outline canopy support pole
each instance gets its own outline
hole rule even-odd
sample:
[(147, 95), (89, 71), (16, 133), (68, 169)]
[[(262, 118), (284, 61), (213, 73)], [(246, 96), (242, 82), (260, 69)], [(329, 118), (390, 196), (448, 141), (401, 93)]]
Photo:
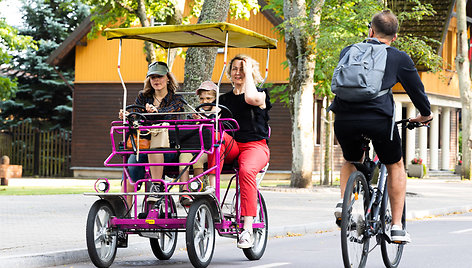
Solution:
[(265, 83), (268, 77), (269, 60), (270, 50), (269, 46), (267, 49), (267, 51), (266, 66), (265, 71), (265, 75), (264, 79), (260, 85), (259, 84), (259, 88), (263, 88), (262, 87)]
[[(227, 64), (227, 60), (228, 38), (228, 31), (226, 31), (225, 38), (224, 56), (224, 60), (223, 69), (222, 69), (218, 83), (216, 98), (215, 122), (215, 129), (218, 140), (219, 117), (218, 119), (219, 101), (219, 94), (221, 83)], [(215, 186), (218, 190), (220, 186), (220, 172), (216, 172), (215, 174), (216, 180), (215, 178), (216, 184)], [(218, 166), (223, 164), (224, 163), (220, 163), (220, 157), (216, 157), (216, 165)], [(215, 194), (219, 201), (220, 195), (220, 191), (216, 191)], [(221, 154), (221, 146), (218, 147), (214, 149), (219, 151)], [(223, 140), (223, 136), (221, 132), (220, 139)]]
[[(121, 67), (121, 63), (122, 39), (120, 39), (119, 42), (118, 62), (117, 69), (118, 73), (123, 89), (123, 102), (122, 106), (123, 114), (123, 124), (127, 123), (126, 122), (126, 115), (125, 117), (127, 98), (127, 89), (123, 79), (122, 76), (120, 69)], [(123, 142), (125, 142), (125, 132), (123, 132)]]

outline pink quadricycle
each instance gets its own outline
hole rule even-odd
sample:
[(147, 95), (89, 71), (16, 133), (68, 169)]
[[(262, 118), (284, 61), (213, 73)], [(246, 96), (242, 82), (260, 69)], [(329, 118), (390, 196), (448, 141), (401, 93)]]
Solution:
[[(88, 215), (86, 229), (86, 239), (89, 256), (96, 267), (109, 267), (114, 261), (118, 247), (128, 247), (128, 235), (134, 234), (148, 238), (154, 255), (161, 260), (171, 259), (176, 247), (178, 232), (185, 232), (187, 250), (189, 258), (194, 267), (205, 267), (210, 264), (214, 251), (216, 231), (220, 236), (238, 239), (242, 229), (243, 221), (240, 215), (238, 173), (237, 163), (228, 167), (224, 166), (220, 173), (220, 157), (225, 155), (220, 150), (221, 141), (216, 133), (232, 135), (239, 127), (237, 122), (231, 118), (231, 112), (216, 100), (217, 112), (202, 112), (201, 107), (208, 104), (200, 105), (191, 112), (168, 113), (183, 116), (193, 113), (204, 115), (203, 119), (167, 120), (148, 120), (145, 108), (138, 105), (125, 106), (127, 91), (120, 70), (122, 39), (139, 39), (153, 42), (167, 49), (178, 47), (224, 47), (224, 65), (218, 83), (218, 93), (226, 64), (228, 47), (257, 48), (267, 48), (266, 79), (268, 72), (269, 50), (276, 48), (276, 40), (267, 37), (241, 27), (227, 23), (206, 24), (150, 27), (142, 28), (119, 28), (106, 30), (107, 39), (119, 39), (118, 73), (124, 89), (123, 100), (123, 109), (131, 112), (121, 121), (112, 121), (110, 133), (112, 152), (103, 164), (108, 167), (119, 167), (123, 169), (123, 183), (124, 191), (110, 193), (110, 184), (107, 178), (99, 178), (95, 184), (95, 193), (85, 193), (100, 197), (91, 207)], [(255, 240), (254, 247), (243, 249), (244, 255), (250, 260), (257, 260), (261, 258), (266, 248), (268, 233), (268, 217), (263, 195), (257, 191), (257, 215), (254, 220), (253, 227)], [(128, 158), (133, 154), (137, 158), (156, 153), (164, 154), (192, 153), (194, 157), (188, 163), (140, 163), (128, 162)], [(167, 130), (169, 143), (164, 148), (140, 149), (140, 134), (160, 130)], [(205, 168), (203, 173), (192, 177), (186, 182), (178, 181), (183, 172), (199, 160), (204, 154), (215, 154), (216, 164)], [(130, 178), (130, 168), (137, 166), (145, 169), (145, 176), (133, 183)], [(175, 199), (182, 195), (190, 195), (194, 199), (189, 208), (177, 207)], [(215, 189), (204, 190), (204, 176), (214, 171), (216, 179)], [(164, 166), (164, 176), (160, 179), (151, 179), (150, 166)], [(233, 174), (225, 191), (220, 194), (220, 177), (222, 173)], [(131, 147), (126, 146), (129, 134), (137, 134), (138, 140), (130, 139)], [(258, 174), (257, 183), (259, 185), (268, 166)], [(185, 184), (190, 192), (181, 191), (179, 187)], [(126, 189), (128, 180), (135, 189)], [(178, 166), (185, 166), (184, 171), (179, 171)], [(128, 206), (127, 198), (133, 199)], [(120, 161), (112, 161), (113, 157)], [(144, 191), (139, 190), (144, 185)]]

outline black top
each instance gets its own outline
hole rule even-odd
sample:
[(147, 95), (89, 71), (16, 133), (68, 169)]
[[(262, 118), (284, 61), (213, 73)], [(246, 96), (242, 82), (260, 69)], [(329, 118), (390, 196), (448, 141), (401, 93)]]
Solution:
[[(235, 95), (233, 91), (224, 94), (219, 97), (219, 103), (227, 107), (233, 114), (233, 118), (238, 122), (240, 129), (235, 134), (235, 140), (238, 142), (244, 142), (257, 141), (265, 139), (268, 141), (269, 135), (269, 125), (268, 127), (269, 116), (268, 112), (272, 107), (269, 95), (266, 89), (258, 89), (259, 93), (265, 91), (266, 95), (265, 103), (267, 108), (263, 109), (259, 107), (247, 104), (244, 99), (244, 94)], [(222, 118), (226, 117), (223, 113)]]
[[(158, 108), (158, 113), (182, 112), (184, 111), (183, 106), (184, 104), (182, 100), (183, 97), (181, 95), (175, 94), (169, 91), (167, 95), (163, 99)], [(150, 97), (145, 96), (141, 91), (137, 97), (135, 101), (136, 104), (144, 106), (148, 103), (149, 104), (153, 104), (154, 100), (152, 96)], [(150, 120), (174, 120), (179, 119), (179, 115), (171, 115), (167, 115), (145, 116)]]
[[(423, 116), (427, 116), (431, 114), (429, 101), (424, 91), (424, 87), (412, 60), (406, 53), (390, 46), (387, 50), (387, 56), (385, 73), (382, 82), (381, 90), (392, 88), (398, 82), (400, 82), (413, 103)], [(329, 108), (336, 114), (336, 120), (383, 119), (387, 117), (392, 118), (394, 109), (394, 102), (392, 94), (386, 94), (375, 99), (363, 102), (349, 102), (336, 97)], [(350, 46), (348, 46), (341, 51), (340, 58), (345, 54)], [(368, 41), (374, 43), (381, 43), (374, 41)]]

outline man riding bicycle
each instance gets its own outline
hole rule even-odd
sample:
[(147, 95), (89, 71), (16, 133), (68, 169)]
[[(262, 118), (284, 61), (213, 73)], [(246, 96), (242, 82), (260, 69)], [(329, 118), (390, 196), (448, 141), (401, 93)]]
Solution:
[[(397, 127), (394, 123), (394, 100), (390, 90), (396, 83), (400, 82), (413, 103), (420, 113), (417, 117), (410, 119), (411, 122), (426, 122), (431, 120), (433, 116), (430, 109), (430, 103), (424, 91), (424, 87), (412, 60), (406, 53), (389, 45), (397, 38), (398, 21), (395, 15), (387, 10), (374, 15), (370, 24), (367, 42), (374, 46), (386, 44), (386, 54), (385, 70), (381, 83), (381, 91), (387, 90), (387, 94), (380, 94), (375, 98), (363, 101), (354, 101), (336, 96), (329, 109), (335, 113), (334, 129), (336, 137), (342, 149), (345, 161), (340, 171), (340, 180), (341, 198), (344, 196), (344, 191), (350, 174), (356, 170), (355, 166), (350, 162), (361, 162), (363, 157), (362, 142), (362, 135), (371, 139), (375, 150), (381, 162), (386, 165), (388, 173), (388, 192), (391, 204), (392, 216), (391, 240), (407, 243), (412, 241), (407, 231), (402, 229), (401, 219), (405, 200), (406, 186), (406, 175), (403, 163), (401, 141)], [(343, 199), (336, 204), (335, 215), (338, 221), (341, 217)], [(341, 50), (340, 59), (350, 50), (351, 45)]]

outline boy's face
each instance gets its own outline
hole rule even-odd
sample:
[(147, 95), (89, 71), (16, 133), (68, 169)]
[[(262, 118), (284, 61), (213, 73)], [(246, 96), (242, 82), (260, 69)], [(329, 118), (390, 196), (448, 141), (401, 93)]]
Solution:
[[(214, 91), (200, 90), (199, 98), (200, 102), (200, 104), (207, 103), (211, 103), (215, 101)], [(211, 110), (212, 107), (210, 106), (205, 106), (207, 107), (203, 107), (203, 109), (207, 110)]]

